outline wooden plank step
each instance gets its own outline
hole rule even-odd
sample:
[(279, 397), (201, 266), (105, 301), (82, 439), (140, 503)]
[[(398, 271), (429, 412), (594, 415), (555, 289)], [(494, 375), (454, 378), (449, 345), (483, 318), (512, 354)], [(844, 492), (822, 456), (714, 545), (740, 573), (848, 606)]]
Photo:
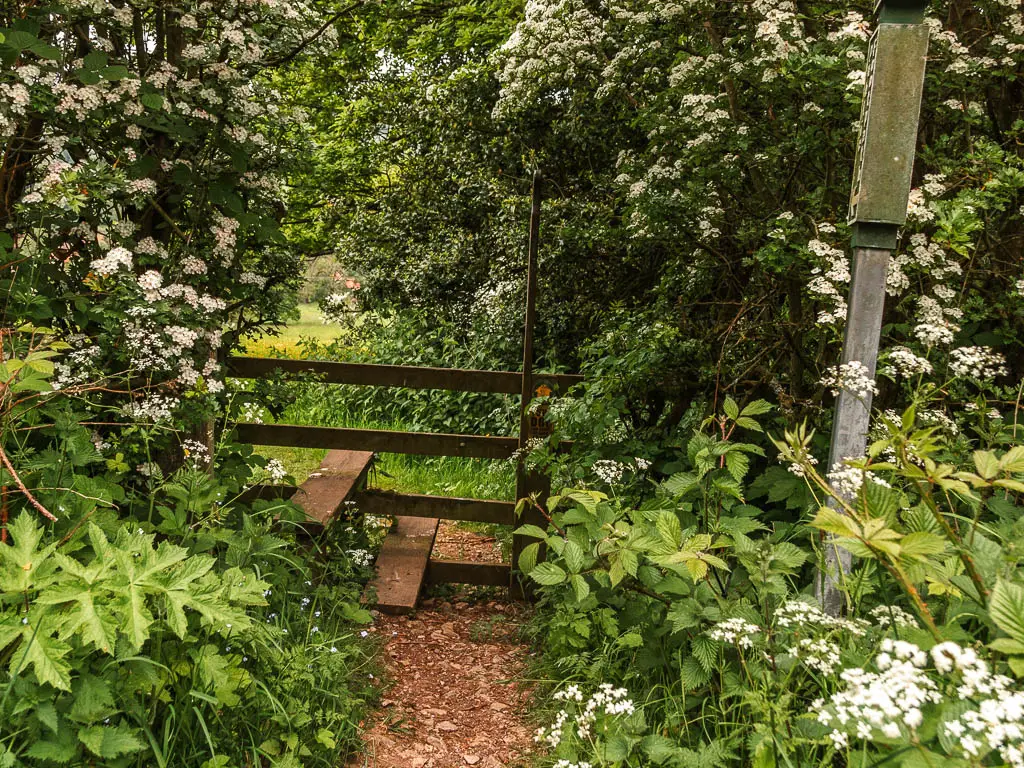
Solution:
[(361, 513), (381, 516), (394, 515), (510, 525), (515, 524), (515, 503), (506, 501), (434, 496), (418, 494), (404, 494), (387, 490), (367, 489), (358, 492), (353, 496)]
[(341, 510), (345, 503), (364, 482), (374, 457), (374, 453), (369, 451), (330, 450), (327, 454), (318, 470), (310, 475), (291, 498), (314, 521), (324, 524)]
[(438, 519), (397, 516), (395, 525), (385, 538), (376, 565), (376, 577), (368, 584), (363, 600), (367, 601), (375, 591), (377, 608), (386, 613), (402, 614), (414, 611), (424, 581), (439, 523)]

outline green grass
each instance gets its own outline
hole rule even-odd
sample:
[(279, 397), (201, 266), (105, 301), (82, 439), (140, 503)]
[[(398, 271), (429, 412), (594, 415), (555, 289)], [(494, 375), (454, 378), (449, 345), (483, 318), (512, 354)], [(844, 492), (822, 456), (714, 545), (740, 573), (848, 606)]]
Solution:
[[(515, 472), (512, 463), (468, 458), (411, 456), (396, 454), (378, 454), (371, 483), (374, 487), (402, 492), (454, 497), (514, 500)], [(305, 304), (299, 306), (299, 319), (292, 322), (277, 336), (265, 336), (246, 345), (246, 353), (253, 356), (285, 356), (295, 358), (301, 357), (300, 339), (312, 337), (321, 342), (331, 342), (344, 332), (335, 324), (324, 324), (317, 305)], [(299, 485), (320, 466), (327, 450), (264, 446), (257, 451), (268, 458), (280, 460)], [(282, 414), (281, 423), (372, 429), (404, 430), (407, 426), (399, 423), (386, 424), (350, 421), (326, 424), (296, 403)], [(465, 528), (507, 537), (509, 529), (499, 526), (464, 523)]]
[(314, 304), (300, 304), (298, 308), (299, 318), (291, 322), (281, 330), (280, 335), (266, 334), (260, 338), (249, 341), (245, 346), (245, 354), (252, 356), (275, 356), (283, 353), (286, 357), (295, 358), (300, 357), (301, 349), (299, 343), (302, 338), (312, 338), (323, 343), (329, 343), (343, 335), (343, 330), (335, 323), (323, 323), (323, 317), (318, 306)]

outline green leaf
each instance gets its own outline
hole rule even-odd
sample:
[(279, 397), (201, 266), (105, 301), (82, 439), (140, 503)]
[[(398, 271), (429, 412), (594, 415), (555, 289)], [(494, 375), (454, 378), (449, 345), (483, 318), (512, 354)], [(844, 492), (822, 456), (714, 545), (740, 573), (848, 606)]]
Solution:
[(1024, 587), (999, 578), (992, 591), (989, 606), (989, 614), (996, 626), (1018, 642), (1024, 642)]
[(115, 709), (115, 702), (110, 684), (107, 680), (85, 672), (75, 682), (73, 689), (73, 703), (68, 717), (80, 724), (89, 725), (96, 723), (110, 715)]
[(664, 542), (674, 548), (678, 548), (682, 540), (682, 527), (677, 515), (673, 511), (663, 510), (658, 517), (656, 524), (656, 528), (660, 536)]
[(731, 396), (727, 396), (723, 404), (723, 411), (728, 418), (734, 421), (737, 419), (740, 414), (739, 408), (737, 403)]
[(155, 92), (150, 91), (148, 92), (143, 92), (139, 98), (139, 102), (145, 107), (151, 110), (157, 111), (162, 109), (164, 104), (164, 99), (162, 95)]
[[(63, 659), (71, 650), (69, 645), (49, 635), (42, 628), (37, 632), (32, 633), (33, 626), (30, 624), (25, 626), (23, 637), (26, 644), (25, 657), (26, 666), (30, 664), (38, 680), (59, 689), (67, 691), (71, 690), (70, 665)], [(11, 661), (12, 669), (21, 659), (21, 648)]]
[(570, 573), (577, 574), (584, 568), (586, 556), (583, 550), (579, 545), (572, 541), (567, 541), (562, 552), (562, 556)]
[(705, 671), (710, 672), (714, 667), (718, 659), (720, 644), (706, 635), (701, 634), (694, 637), (691, 644), (691, 652), (701, 665)]
[(908, 534), (899, 541), (901, 555), (919, 558), (923, 559), (930, 555), (942, 554), (946, 547), (946, 541), (944, 537), (934, 533), (922, 531)]
[(4, 44), (19, 51), (24, 50), (29, 50), (34, 46), (42, 44), (38, 37), (26, 31), (20, 30), (11, 30), (6, 33)]
[(521, 551), (518, 562), (518, 568), (523, 573), (528, 574), (536, 567), (540, 545), (539, 541), (527, 546)]
[(134, 730), (121, 723), (116, 726), (93, 726), (80, 729), (78, 733), (79, 740), (95, 755), (105, 760), (111, 760), (121, 755), (141, 751), (146, 747)]
[(560, 584), (566, 581), (567, 576), (564, 570), (555, 564), (550, 562), (542, 562), (529, 572), (529, 577), (538, 583), (544, 586), (550, 586)]
[(986, 480), (990, 480), (996, 477), (999, 473), (1000, 467), (999, 462), (994, 453), (995, 452), (978, 450), (973, 453), (973, 458), (975, 466), (979, 475)]
[(736, 481), (742, 481), (749, 469), (750, 463), (748, 456), (743, 453), (735, 452), (726, 453), (725, 457), (726, 467), (729, 472)]
[(827, 506), (821, 506), (811, 524), (812, 526), (833, 534), (840, 536), (852, 536), (859, 532), (859, 527), (848, 517)]
[(644, 642), (643, 636), (638, 632), (629, 632), (619, 637), (617, 643), (619, 646), (629, 648), (638, 648), (643, 646)]
[(513, 532), (515, 535), (519, 535), (546, 540), (547, 538), (547, 532), (543, 529), (536, 525), (527, 524), (519, 527)]
[(42, 701), (35, 705), (35, 714), (40, 723), (47, 727), (52, 733), (57, 734), (59, 730), (58, 715), (53, 702), (49, 701)]
[(771, 411), (774, 405), (763, 399), (759, 399), (750, 403), (742, 409), (741, 414), (743, 416), (755, 416), (762, 415)]
[(619, 562), (621, 563), (623, 570), (631, 576), (635, 578), (637, 574), (639, 563), (637, 554), (633, 551), (628, 549), (620, 550), (619, 557)]
[(577, 602), (581, 602), (590, 594), (590, 588), (588, 583), (584, 577), (578, 574), (573, 574), (570, 578), (570, 582), (576, 596)]
[(988, 647), (993, 650), (1008, 655), (1024, 655), (1024, 642), (1010, 638), (998, 638), (990, 643)]
[(699, 486), (699, 481), (696, 475), (688, 472), (675, 473), (663, 483), (663, 487), (671, 494), (677, 496), (683, 495)]
[(78, 741), (75, 737), (75, 733), (65, 722), (61, 722), (56, 737), (35, 741), (25, 754), (33, 759), (51, 762), (59, 764), (64, 764), (69, 762), (79, 755), (80, 749)]
[[(23, 512), (7, 527), (14, 543), (5, 545), (0, 544), (0, 591), (17, 592), (28, 592), (36, 586), (35, 578), (56, 547), (55, 543), (39, 549), (44, 531), (27, 512)], [(46, 574), (48, 569), (43, 569), (41, 573)]]

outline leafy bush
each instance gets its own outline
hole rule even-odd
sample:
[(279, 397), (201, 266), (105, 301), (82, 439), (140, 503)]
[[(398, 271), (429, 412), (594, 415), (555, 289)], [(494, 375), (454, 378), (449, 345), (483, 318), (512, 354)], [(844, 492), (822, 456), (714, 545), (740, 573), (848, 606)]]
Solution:
[[(824, 476), (816, 471), (811, 431), (792, 429), (776, 444), (799, 485), (787, 483), (805, 520), (780, 513), (781, 497), (763, 511), (749, 504), (751, 466), (764, 452), (757, 444), (737, 441), (744, 429), (759, 431), (754, 416), (767, 410), (760, 402), (741, 407), (726, 399), (723, 415), (706, 421), (651, 493), (628, 481), (629, 468), (594, 464), (588, 489), (567, 490), (536, 503), (548, 526), (520, 526), (519, 533), (539, 539), (522, 553), (520, 565), (540, 591), (542, 610), (538, 634), (548, 655), (544, 663), (566, 705), (537, 736), (564, 765), (824, 765), (893, 762), (899, 765), (1016, 765), (1024, 740), (1018, 711), (1024, 692), (1013, 679), (1024, 672), (1024, 575), (1020, 567), (1020, 493), (1024, 493), (1024, 447), (978, 449), (966, 455), (944, 429), (916, 421), (917, 406), (890, 420), (863, 460), (848, 460)], [(849, 603), (847, 617), (826, 616), (813, 601), (814, 574), (828, 545), (846, 548), (860, 559), (842, 587)], [(778, 468), (766, 468), (763, 475), (777, 478)], [(542, 545), (548, 559), (536, 561)]]

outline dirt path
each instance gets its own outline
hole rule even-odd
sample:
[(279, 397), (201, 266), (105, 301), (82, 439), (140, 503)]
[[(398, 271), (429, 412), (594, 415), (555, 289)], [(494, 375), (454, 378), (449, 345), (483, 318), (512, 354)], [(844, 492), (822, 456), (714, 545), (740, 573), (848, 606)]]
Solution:
[[(384, 657), (392, 684), (383, 697), (382, 706), (365, 735), (366, 753), (356, 765), (377, 768), (461, 768), (465, 766), (496, 768), (525, 765), (523, 757), (533, 746), (531, 729), (521, 718), (528, 697), (517, 681), (528, 651), (517, 639), (517, 629), (524, 619), (524, 606), (501, 598), (473, 604), (456, 598), (424, 600), (418, 613), (408, 617), (380, 615), (372, 629), (384, 639)], [(442, 523), (434, 556), (485, 562), (501, 560), (493, 538), (469, 532)]]

